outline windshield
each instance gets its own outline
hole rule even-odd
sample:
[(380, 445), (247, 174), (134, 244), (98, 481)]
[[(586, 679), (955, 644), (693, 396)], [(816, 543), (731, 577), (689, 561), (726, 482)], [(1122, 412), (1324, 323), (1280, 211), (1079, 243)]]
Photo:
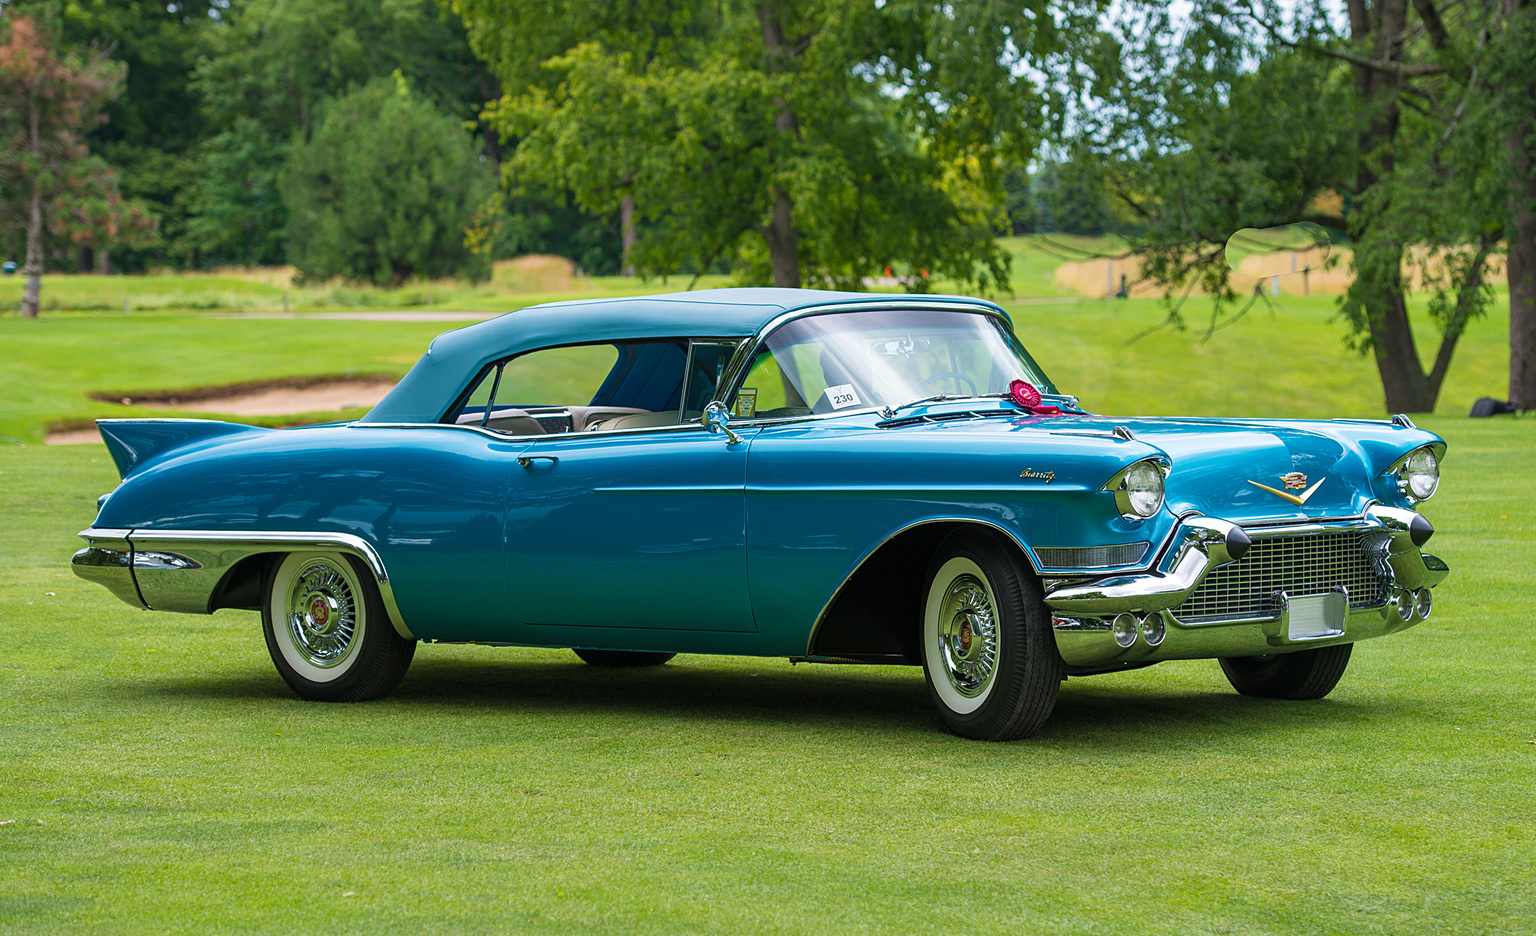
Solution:
[(975, 396), (1006, 393), (1011, 380), (1024, 379), (1048, 394), (1056, 390), (1001, 320), (989, 314), (945, 310), (879, 310), (816, 315), (791, 321), (772, 333), (753, 358), (733, 404), (734, 416), (768, 418), (827, 413), (837, 410), (899, 405), (938, 395)]

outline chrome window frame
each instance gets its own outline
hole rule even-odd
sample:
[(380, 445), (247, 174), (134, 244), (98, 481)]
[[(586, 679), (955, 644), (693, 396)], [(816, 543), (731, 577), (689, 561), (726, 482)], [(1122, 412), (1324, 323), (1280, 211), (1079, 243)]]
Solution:
[[(756, 335), (744, 344), (722, 378), (721, 386), (729, 388), (725, 394), (715, 399), (730, 408), (751, 362), (759, 350), (778, 329), (793, 321), (820, 315), (864, 311), (959, 311), (984, 314), (992, 317), (1011, 333), (1012, 321), (1004, 312), (984, 303), (950, 299), (932, 299), (894, 298), (889, 301), (844, 302), (786, 312), (776, 317), (760, 329)], [(737, 424), (755, 427), (772, 426), (879, 412), (884, 407), (870, 406), (802, 416), (741, 418)]]

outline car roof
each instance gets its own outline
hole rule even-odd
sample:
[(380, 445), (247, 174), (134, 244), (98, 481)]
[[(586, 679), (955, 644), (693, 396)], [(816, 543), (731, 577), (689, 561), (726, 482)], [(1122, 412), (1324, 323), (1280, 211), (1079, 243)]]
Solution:
[(912, 305), (959, 302), (1007, 316), (999, 306), (983, 300), (959, 296), (880, 294), (785, 288), (725, 288), (634, 297), (576, 300), (532, 306), (437, 336), (424, 356), (388, 395), (360, 421), (365, 422), (417, 423), (435, 421), (475, 375), (490, 362), (512, 355), (551, 346), (670, 338), (747, 338), (755, 335), (777, 319), (789, 313), (810, 312), (827, 307)]

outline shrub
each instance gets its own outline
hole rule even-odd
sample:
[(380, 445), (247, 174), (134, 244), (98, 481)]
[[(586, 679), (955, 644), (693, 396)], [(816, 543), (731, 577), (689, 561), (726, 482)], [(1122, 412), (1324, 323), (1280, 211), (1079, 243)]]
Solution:
[(339, 278), (394, 286), (410, 278), (467, 275), (480, 280), (489, 274), (486, 262), (466, 248), (464, 231), (478, 206), (495, 192), (496, 177), (462, 124), (411, 91), (400, 76), (376, 80), (332, 102), (309, 141), (296, 141), (289, 158), (284, 196), (288, 209), (287, 247), (290, 260), (304, 280)]

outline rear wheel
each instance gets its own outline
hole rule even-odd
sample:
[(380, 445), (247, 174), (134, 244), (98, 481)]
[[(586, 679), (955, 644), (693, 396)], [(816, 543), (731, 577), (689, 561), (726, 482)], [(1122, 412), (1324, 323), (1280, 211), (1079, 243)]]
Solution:
[(413, 657), (416, 641), (402, 638), (391, 625), (372, 574), (357, 558), (334, 553), (296, 553), (285, 556), (270, 578), (263, 607), (263, 624), (268, 651), (280, 675), (302, 698), (318, 701), (356, 702), (386, 696), (401, 681)]
[(1243, 695), (1291, 700), (1319, 699), (1329, 694), (1339, 682), (1349, 662), (1353, 644), (1344, 644), (1293, 653), (1241, 658), (1220, 658), (1220, 666), (1234, 689)]
[(928, 572), (928, 585), (923, 612), (922, 652), (926, 682), (943, 722), (954, 733), (974, 739), (1000, 741), (1029, 737), (1041, 729), (1054, 707), (1063, 673), (1039, 581), (1017, 561), (1015, 552), (990, 531), (961, 530), (944, 539)]
[(639, 667), (658, 666), (666, 663), (674, 657), (676, 653), (658, 652), (583, 649), (572, 650), (578, 657), (588, 664), (603, 667)]

